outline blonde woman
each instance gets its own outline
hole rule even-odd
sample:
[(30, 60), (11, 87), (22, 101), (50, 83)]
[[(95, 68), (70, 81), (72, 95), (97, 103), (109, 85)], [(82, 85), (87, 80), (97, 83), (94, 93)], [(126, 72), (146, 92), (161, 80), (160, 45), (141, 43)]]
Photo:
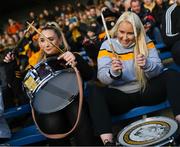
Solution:
[[(111, 42), (114, 48), (114, 54), (108, 40), (104, 41), (101, 46), (98, 57), (98, 78), (105, 86), (101, 87), (97, 85), (89, 85), (89, 96), (88, 100), (90, 112), (92, 119), (96, 135), (99, 135), (104, 145), (114, 145), (111, 120), (111, 116), (114, 115), (124, 113), (133, 108), (138, 106), (145, 105), (152, 105), (157, 104), (169, 98), (172, 108), (177, 119), (180, 115), (180, 107), (179, 109), (180, 100), (179, 98), (180, 94), (179, 88), (180, 82), (180, 74), (174, 71), (167, 70), (164, 69), (160, 59), (157, 51), (153, 43), (150, 39), (146, 37), (145, 33), (144, 28), (139, 17), (135, 13), (131, 12), (124, 12), (117, 21), (116, 25), (112, 28), (111, 33), (112, 38)], [(176, 85), (173, 83), (176, 82)]]

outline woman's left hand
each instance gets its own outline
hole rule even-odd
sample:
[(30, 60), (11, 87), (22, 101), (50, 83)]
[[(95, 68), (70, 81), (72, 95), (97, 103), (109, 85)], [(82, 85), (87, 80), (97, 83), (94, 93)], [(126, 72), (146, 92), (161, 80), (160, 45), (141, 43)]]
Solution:
[(75, 67), (77, 63), (76, 60), (76, 58), (72, 52), (68, 51), (64, 53), (57, 58), (58, 60), (63, 59), (67, 62), (66, 65), (71, 65), (69, 66)]
[(137, 63), (137, 65), (139, 65), (142, 69), (146, 64), (146, 59), (144, 55), (142, 54), (138, 54), (136, 59)]

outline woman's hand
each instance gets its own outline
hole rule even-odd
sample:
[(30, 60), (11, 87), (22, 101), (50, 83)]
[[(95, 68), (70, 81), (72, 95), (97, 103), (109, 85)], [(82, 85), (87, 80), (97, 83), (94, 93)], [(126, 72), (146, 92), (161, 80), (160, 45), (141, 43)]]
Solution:
[(66, 65), (72, 65), (70, 66), (75, 67), (77, 63), (76, 60), (76, 59), (73, 53), (69, 51), (68, 51), (64, 53), (57, 58), (58, 60), (63, 59), (67, 62)]
[(7, 63), (12, 62), (15, 58), (14, 54), (12, 52), (8, 52), (3, 61)]
[(144, 55), (142, 54), (138, 54), (136, 59), (137, 63), (137, 65), (139, 65), (142, 69), (146, 64), (146, 59)]
[(149, 31), (151, 29), (152, 25), (149, 23), (148, 23), (144, 25), (145, 32)]
[(112, 72), (117, 73), (121, 72), (122, 68), (123, 68), (122, 63), (120, 60), (114, 57), (112, 58), (112, 62), (111, 69), (112, 67)]

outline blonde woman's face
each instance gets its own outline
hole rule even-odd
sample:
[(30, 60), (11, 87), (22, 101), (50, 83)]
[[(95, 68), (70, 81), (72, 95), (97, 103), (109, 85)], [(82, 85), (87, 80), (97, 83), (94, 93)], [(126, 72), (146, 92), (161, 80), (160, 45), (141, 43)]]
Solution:
[[(53, 55), (58, 53), (59, 52), (57, 48), (55, 47), (50, 43), (42, 36), (40, 36), (38, 41), (40, 48), (44, 50), (44, 52), (48, 55)], [(61, 42), (61, 41), (58, 37), (56, 33), (55, 34), (54, 30), (53, 30), (47, 29), (49, 30), (43, 30), (41, 33), (45, 35), (48, 40), (50, 41), (55, 45), (59, 47), (59, 46)]]
[(124, 22), (126, 21), (122, 22), (121, 22), (118, 28), (118, 30), (117, 37), (122, 46), (126, 48), (128, 47), (135, 42), (135, 37), (132, 24), (128, 22)]

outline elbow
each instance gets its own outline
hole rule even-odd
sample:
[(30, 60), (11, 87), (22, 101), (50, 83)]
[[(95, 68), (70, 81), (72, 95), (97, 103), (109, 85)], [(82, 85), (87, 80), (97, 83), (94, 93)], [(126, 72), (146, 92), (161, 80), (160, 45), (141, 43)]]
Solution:
[(104, 78), (98, 77), (97, 77), (100, 82), (105, 85), (109, 85), (113, 82), (112, 81)]

